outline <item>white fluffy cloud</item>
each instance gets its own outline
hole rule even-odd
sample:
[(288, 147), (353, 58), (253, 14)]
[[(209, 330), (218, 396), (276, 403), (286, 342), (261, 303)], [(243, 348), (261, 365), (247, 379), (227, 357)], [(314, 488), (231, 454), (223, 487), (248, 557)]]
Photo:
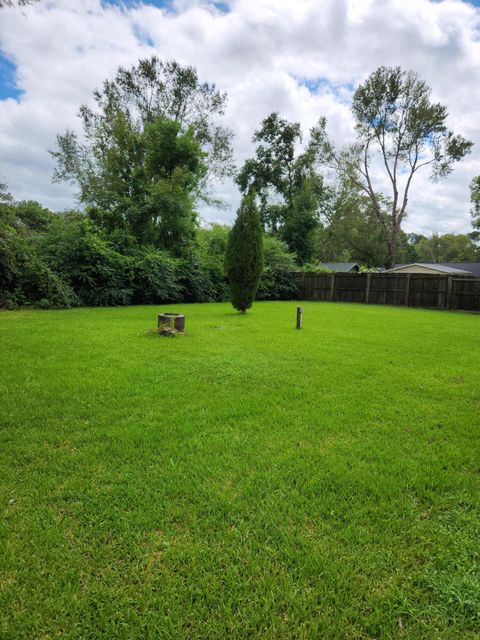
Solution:
[[(480, 102), (480, 9), (460, 0), (232, 0), (226, 12), (223, 3), (197, 0), (178, 0), (166, 8), (140, 3), (102, 5), (100, 0), (43, 0), (26, 10), (3, 9), (0, 14), (0, 50), (16, 67), (16, 84), (22, 95), (0, 101), (0, 177), (18, 198), (36, 199), (55, 210), (71, 206), (73, 189), (70, 185), (51, 185), (52, 162), (47, 150), (55, 147), (55, 134), (79, 126), (76, 116), (80, 103), (91, 100), (91, 92), (120, 65), (129, 65), (154, 52), (161, 57), (195, 65), (202, 79), (215, 83), (230, 94), (225, 121), (236, 132), (236, 157), (238, 165), (252, 152), (251, 135), (261, 120), (273, 109), (290, 119), (299, 120), (306, 130), (322, 115), (327, 116), (329, 132), (338, 145), (349, 141), (354, 133), (348, 103), (355, 86), (380, 65), (397, 65), (416, 71), (432, 86), (434, 97), (449, 106), (451, 128), (475, 141), (474, 151), (443, 184), (430, 184), (426, 175), (419, 176), (412, 191), (406, 229), (422, 233), (470, 231), (468, 184), (473, 176), (480, 173), (480, 121), (476, 113)], [(232, 206), (226, 211), (203, 211), (204, 219), (230, 220), (239, 197), (233, 184), (218, 185), (218, 193)]]

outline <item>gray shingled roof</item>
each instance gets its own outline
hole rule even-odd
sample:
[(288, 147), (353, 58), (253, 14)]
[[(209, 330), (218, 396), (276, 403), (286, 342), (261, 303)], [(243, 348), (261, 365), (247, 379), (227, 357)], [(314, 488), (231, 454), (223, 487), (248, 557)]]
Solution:
[[(415, 265), (421, 266), (427, 268), (431, 268), (447, 274), (458, 275), (464, 275), (468, 274), (474, 276), (480, 277), (480, 263), (447, 263), (449, 262), (435, 263), (417, 262), (415, 263), (396, 264), (393, 270), (395, 270), (406, 266)], [(386, 270), (391, 272), (392, 270)]]
[(327, 262), (321, 263), (319, 265), (320, 268), (326, 268), (334, 272), (349, 272), (353, 270), (358, 270), (360, 266), (356, 263), (346, 263), (348, 262), (340, 263)]
[(441, 264), (444, 266), (467, 271), (473, 276), (480, 277), (480, 262), (442, 262)]

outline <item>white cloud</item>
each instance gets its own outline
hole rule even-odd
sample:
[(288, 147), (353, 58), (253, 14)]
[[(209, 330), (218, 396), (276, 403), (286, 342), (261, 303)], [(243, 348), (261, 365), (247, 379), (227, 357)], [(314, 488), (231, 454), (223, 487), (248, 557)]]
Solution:
[[(129, 65), (155, 51), (159, 56), (198, 66), (200, 77), (229, 92), (229, 104), (225, 122), (235, 130), (238, 165), (252, 152), (251, 135), (260, 122), (272, 109), (300, 122), (306, 130), (322, 115), (327, 116), (329, 132), (339, 145), (350, 140), (354, 131), (348, 105), (353, 87), (381, 64), (413, 68), (432, 86), (434, 97), (449, 106), (450, 125), (477, 143), (471, 156), (442, 184), (431, 184), (425, 174), (419, 177), (412, 191), (406, 230), (426, 233), (470, 230), (468, 183), (480, 170), (480, 122), (476, 113), (480, 98), (480, 10), (461, 0), (293, 0), (232, 0), (227, 14), (206, 0), (177, 0), (172, 11), (140, 3), (128, 7), (102, 6), (99, 0), (42, 0), (35, 6), (23, 11), (4, 9), (0, 15), (0, 49), (17, 67), (17, 85), (23, 92), (19, 100), (0, 100), (0, 178), (8, 183), (16, 197), (36, 199), (55, 210), (72, 205), (72, 187), (50, 184), (53, 165), (47, 150), (55, 146), (55, 134), (78, 126), (76, 115), (80, 103), (91, 100), (91, 92), (120, 65)], [(228, 211), (202, 211), (204, 219), (231, 220), (239, 196), (233, 183), (218, 186), (218, 191), (233, 207)], [(317, 91), (308, 90), (321, 78)]]

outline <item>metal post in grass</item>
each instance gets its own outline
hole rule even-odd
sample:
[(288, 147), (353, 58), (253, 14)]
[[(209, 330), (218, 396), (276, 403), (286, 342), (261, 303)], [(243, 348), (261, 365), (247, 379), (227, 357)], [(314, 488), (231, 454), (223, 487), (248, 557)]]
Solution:
[(297, 306), (296, 323), (296, 329), (301, 329), (302, 323), (302, 321), (303, 307), (299, 306), (298, 308)]

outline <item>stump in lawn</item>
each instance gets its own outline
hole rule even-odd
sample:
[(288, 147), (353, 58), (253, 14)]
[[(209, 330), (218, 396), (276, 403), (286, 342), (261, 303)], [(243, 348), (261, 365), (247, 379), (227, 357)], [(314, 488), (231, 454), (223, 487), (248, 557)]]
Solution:
[(185, 317), (183, 314), (175, 313), (163, 313), (158, 315), (158, 328), (159, 332), (163, 335), (173, 335), (176, 333), (184, 333), (185, 329)]

